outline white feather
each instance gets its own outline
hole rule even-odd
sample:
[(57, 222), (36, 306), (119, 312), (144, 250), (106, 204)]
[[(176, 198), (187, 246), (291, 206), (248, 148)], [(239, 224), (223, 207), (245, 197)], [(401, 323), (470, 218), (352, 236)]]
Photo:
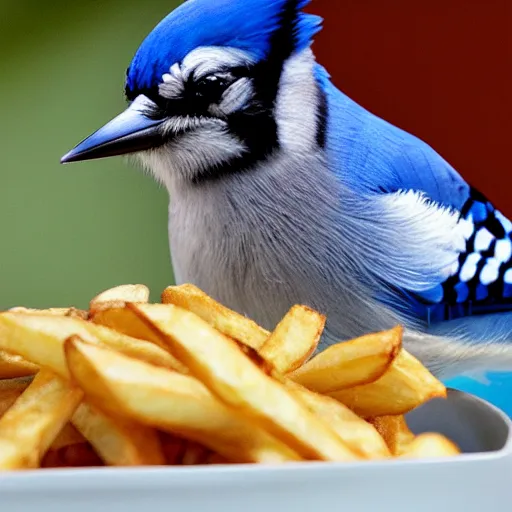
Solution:
[(278, 126), (278, 136), (282, 147), (290, 151), (308, 152), (314, 149), (316, 145), (316, 134), (319, 93), (313, 71), (315, 60), (312, 51), (308, 49), (285, 63), (279, 86), (278, 96), (276, 104), (275, 114)]
[(468, 282), (473, 279), (477, 272), (477, 266), (482, 258), (481, 254), (477, 253), (470, 253), (466, 259), (462, 267), (459, 278), (463, 282)]
[[(164, 147), (143, 152), (137, 154), (138, 159), (142, 162), (143, 166), (151, 172), (157, 181), (165, 185), (168, 190), (172, 190), (177, 182), (193, 180), (198, 174), (208, 169), (213, 165), (220, 165), (227, 159), (241, 156), (246, 150), (245, 145), (227, 131), (224, 123), (218, 120), (196, 120), (197, 125), (193, 131), (184, 133)], [(178, 132), (185, 128), (190, 128), (193, 122), (185, 118), (174, 118), (168, 122), (166, 129)]]
[(219, 105), (210, 105), (210, 113), (219, 117), (224, 117), (235, 112), (244, 110), (249, 104), (254, 95), (254, 92), (251, 79), (246, 78), (241, 78), (234, 83), (224, 92)]
[(487, 228), (480, 228), (476, 234), (474, 245), (476, 251), (480, 252), (487, 251), (495, 237), (489, 232)]
[[(186, 84), (191, 75), (197, 80), (207, 75), (223, 70), (227, 67), (244, 66), (252, 64), (253, 60), (248, 53), (235, 48), (225, 47), (199, 47), (190, 52), (184, 59), (182, 63), (174, 63), (171, 67), (169, 71), (162, 76), (162, 82), (159, 86), (159, 94), (165, 98), (172, 99), (180, 96), (185, 90)], [(233, 103), (233, 97), (229, 102)]]
[(495, 258), (502, 263), (508, 262), (512, 257), (512, 244), (510, 239), (501, 239), (496, 242), (495, 251)]
[(385, 276), (389, 282), (408, 290), (419, 292), (428, 290), (447, 279), (452, 273), (461, 251), (465, 250), (465, 221), (460, 219), (458, 213), (428, 200), (420, 193), (412, 191), (384, 194), (369, 198), (365, 202), (358, 201), (355, 214), (362, 219), (358, 230), (364, 230), (372, 236), (366, 236), (367, 255), (377, 251), (374, 257), (365, 257), (365, 261), (373, 263), (378, 261), (376, 271), (380, 276)]
[(192, 72), (197, 79), (222, 69), (240, 66), (247, 66), (254, 63), (254, 60), (250, 54), (237, 48), (227, 47), (198, 47), (189, 53), (183, 60), (181, 68), (185, 80), (187, 80)]
[(486, 263), (481, 272), (480, 276), (480, 280), (482, 284), (487, 286), (494, 282), (498, 279), (501, 262), (495, 258), (489, 258)]

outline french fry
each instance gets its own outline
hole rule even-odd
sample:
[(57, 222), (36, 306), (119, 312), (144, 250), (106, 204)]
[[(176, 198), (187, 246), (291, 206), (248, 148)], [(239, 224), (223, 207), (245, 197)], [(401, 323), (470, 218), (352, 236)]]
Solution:
[(461, 453), (459, 448), (451, 441), (441, 434), (435, 433), (425, 433), (416, 437), (410, 444), (405, 451), (400, 457), (406, 459), (421, 459), (436, 458), (453, 457), (458, 455)]
[(399, 415), (395, 416), (383, 416), (371, 419), (370, 422), (375, 427), (386, 443), (393, 456), (399, 456), (406, 452), (411, 444), (415, 439), (415, 435), (411, 432), (403, 415)]
[[(7, 410), (11, 407), (21, 394), (25, 391), (32, 381), (32, 378), (15, 378), (17, 379), (0, 380), (0, 419)], [(56, 451), (71, 445), (85, 443), (85, 438), (69, 423), (64, 426), (49, 449)]]
[(8, 310), (9, 312), (18, 313), (41, 315), (54, 316), (66, 316), (70, 317), (81, 318), (87, 320), (89, 315), (87, 311), (79, 309), (73, 307), (65, 308), (59, 308), (39, 309), (20, 307), (13, 307)]
[(362, 458), (375, 459), (381, 459), (390, 457), (391, 453), (384, 440), (374, 426), (358, 416), (348, 408), (336, 400), (329, 397), (315, 393), (289, 380), (285, 383), (293, 392), (297, 393), (300, 397), (308, 406), (313, 413), (330, 425), (343, 441), (357, 453), (359, 452)]
[(171, 286), (165, 289), (162, 295), (162, 304), (172, 304), (181, 308), (192, 312), (201, 318), (223, 334), (245, 345), (258, 350), (265, 342), (270, 335), (270, 332), (264, 329), (250, 319), (238, 313), (233, 311), (216, 301), (194, 285), (190, 284), (185, 284), (178, 286)]
[(0, 469), (22, 469), (38, 467), (42, 458), (70, 418), (84, 396), (81, 390), (58, 377), (50, 371), (40, 370), (28, 388), (24, 391), (0, 420)]
[(211, 451), (202, 445), (195, 442), (189, 441), (186, 446), (182, 457), (181, 464), (190, 466), (197, 465), (205, 465), (210, 455)]
[(54, 449), (53, 446), (48, 450), (42, 459), (40, 467), (43, 468), (60, 468), (99, 467), (105, 465), (89, 443), (85, 442), (62, 447), (58, 449)]
[(194, 441), (184, 439), (160, 431), (160, 436), (163, 448), (166, 458), (166, 464), (171, 465), (203, 465), (210, 464), (212, 458), (215, 453), (203, 445)]
[(329, 395), (345, 404), (357, 414), (365, 418), (405, 414), (436, 397), (447, 397), (446, 387), (427, 370), (417, 359), (406, 351), (402, 349), (386, 373), (379, 379), (371, 383), (335, 392)]
[[(91, 314), (91, 321), (99, 325), (102, 325), (116, 331), (131, 337), (143, 340), (149, 341), (161, 347), (167, 352), (169, 351), (162, 342), (159, 335), (133, 311), (125, 306), (121, 307), (106, 308)], [(188, 369), (169, 352), (168, 358), (172, 359), (172, 368), (181, 373), (188, 373)]]
[(109, 309), (113, 307), (123, 307), (125, 303), (131, 302), (140, 303), (146, 303), (149, 301), (150, 293), (149, 289), (144, 285), (136, 284), (138, 285), (122, 285), (106, 290), (99, 294), (90, 301), (89, 308), (91, 313), (93, 314), (104, 309)]
[(48, 368), (64, 378), (70, 378), (63, 351), (64, 340), (73, 335), (78, 335), (86, 341), (107, 346), (133, 357), (142, 359), (156, 365), (175, 369), (175, 359), (166, 351), (150, 342), (132, 338), (108, 328), (76, 318), (27, 314), (5, 312), (0, 314), (0, 349), (15, 353), (29, 361)]
[(121, 414), (134, 420), (200, 443), (236, 462), (258, 462), (277, 463), (301, 459), (296, 453), (258, 427), (254, 426), (213, 397), (203, 385), (192, 377), (152, 366), (107, 349), (85, 343), (73, 337), (66, 344), (67, 361), (74, 380), (80, 384), (88, 399), (103, 410)]
[(104, 463), (89, 443), (79, 443), (65, 447), (59, 450), (63, 463), (64, 467), (81, 467), (104, 466)]
[(293, 306), (261, 347), (259, 353), (263, 358), (272, 363), (278, 372), (285, 374), (299, 368), (316, 350), (325, 325), (326, 317), (307, 307), (298, 305)]
[[(27, 388), (33, 379), (19, 378), (18, 379), (0, 380), (0, 419), (4, 414)], [(69, 446), (86, 443), (87, 441), (76, 429), (71, 423), (67, 423), (59, 433), (49, 449), (53, 451), (58, 451)], [(83, 406), (78, 406), (78, 411)], [(75, 411), (75, 415), (79, 414)]]
[(129, 304), (128, 306), (158, 330), (170, 349), (189, 369), (191, 374), (200, 380), (221, 400), (236, 410), (252, 418), (256, 423), (289, 446), (305, 459), (338, 461), (355, 460), (361, 458), (343, 442), (330, 427), (310, 412), (306, 405), (299, 400), (280, 383), (265, 373), (242, 352), (234, 341), (214, 329), (206, 322), (194, 314), (172, 305), (153, 305)]
[[(57, 437), (51, 446), (50, 450), (60, 450), (67, 447), (87, 443), (86, 439), (81, 435), (71, 423), (67, 423), (59, 433)], [(78, 408), (81, 406), (79, 404)]]
[(30, 384), (33, 379), (31, 378), (16, 378), (12, 379), (0, 380), (0, 418), (7, 411)]
[[(90, 443), (106, 464), (113, 466), (128, 466), (165, 465), (165, 459), (157, 432), (153, 429), (130, 420), (122, 419), (117, 416), (110, 416), (98, 410), (86, 402), (82, 402), (71, 418), (72, 423), (77, 429)], [(94, 381), (89, 384), (95, 386)]]
[(383, 333), (371, 334), (349, 341), (330, 346), (305, 364), (288, 375), (289, 378), (311, 390), (320, 393), (329, 393), (370, 383), (375, 381), (383, 376), (397, 356), (402, 346), (402, 327), (397, 327)]
[(17, 355), (8, 353), (8, 352), (0, 350), (0, 379), (10, 379), (34, 375), (39, 370), (38, 366), (28, 361)]

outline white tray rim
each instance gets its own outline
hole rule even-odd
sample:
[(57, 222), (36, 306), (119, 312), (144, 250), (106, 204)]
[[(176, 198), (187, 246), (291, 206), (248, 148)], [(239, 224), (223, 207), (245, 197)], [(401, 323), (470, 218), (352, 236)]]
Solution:
[(266, 480), (274, 482), (292, 477), (321, 479), (335, 475), (341, 478), (347, 473), (364, 473), (369, 476), (397, 470), (413, 472), (420, 467), (422, 471), (428, 468), (434, 469), (439, 466), (449, 466), (455, 471), (464, 467), (481, 464), (486, 465), (506, 459), (512, 460), (512, 440), (510, 439), (502, 450), (486, 453), (464, 454), (455, 457), (419, 460), (400, 460), (366, 461), (345, 463), (317, 462), (290, 463), (279, 465), (251, 464), (241, 465), (237, 464), (199, 467), (174, 467), (116, 468), (109, 467), (93, 468), (32, 470), (0, 474), (0, 492), (9, 491), (31, 491), (61, 492), (64, 488), (68, 491), (109, 490), (136, 488), (150, 489), (165, 486), (182, 488), (207, 482), (219, 485), (231, 485), (238, 482), (246, 482)]
[(320, 479), (336, 477), (342, 478), (344, 474), (380, 475), (384, 472), (423, 471), (441, 466), (455, 471), (469, 467), (482, 466), (482, 467), (505, 461), (512, 463), (512, 421), (504, 412), (492, 404), (472, 394), (454, 390), (458, 393), (483, 404), (503, 420), (508, 429), (508, 437), (502, 449), (494, 451), (475, 453), (465, 453), (454, 457), (436, 458), (420, 460), (394, 459), (371, 461), (341, 462), (293, 462), (282, 464), (236, 464), (186, 467), (180, 466), (127, 467), (119, 468), (114, 467), (46, 469), (0, 472), (0, 492), (20, 492), (35, 491), (50, 492), (75, 491), (122, 490), (127, 488), (148, 490), (152, 489), (194, 487), (203, 483), (223, 485), (252, 482), (272, 481), (287, 480), (295, 477), (299, 479), (309, 478)]

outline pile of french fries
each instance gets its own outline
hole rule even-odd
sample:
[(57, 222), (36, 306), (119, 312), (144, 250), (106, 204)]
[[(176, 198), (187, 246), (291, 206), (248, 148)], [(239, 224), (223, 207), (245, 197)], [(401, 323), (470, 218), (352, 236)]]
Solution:
[(0, 470), (14, 470), (60, 467), (192, 465), (243, 463), (276, 464), (301, 461), (353, 461), (454, 456), (460, 453), (458, 447), (438, 433), (414, 435), (408, 428), (404, 415), (435, 397), (446, 397), (446, 389), (425, 367), (402, 347), (402, 327), (336, 344), (314, 356), (327, 319), (322, 315), (304, 306), (293, 306), (271, 333), (251, 320), (223, 306), (192, 285), (172, 286), (163, 291), (161, 304), (149, 303), (149, 289), (142, 285), (124, 285), (103, 292), (91, 301), (88, 312), (74, 308), (41, 310), (15, 308), (0, 313)]

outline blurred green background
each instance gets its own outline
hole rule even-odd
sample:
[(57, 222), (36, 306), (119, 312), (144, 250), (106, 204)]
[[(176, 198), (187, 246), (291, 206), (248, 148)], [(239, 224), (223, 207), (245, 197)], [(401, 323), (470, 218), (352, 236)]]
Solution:
[(95, 294), (111, 286), (127, 283), (144, 283), (151, 287), (153, 298), (157, 300), (164, 287), (173, 282), (167, 235), (167, 193), (140, 170), (121, 158), (61, 166), (59, 158), (82, 139), (125, 108), (123, 93), (125, 71), (139, 44), (156, 23), (180, 2), (169, 0), (84, 0), (80, 2), (35, 0), (0, 0), (0, 142), (1, 154), (0, 217), (2, 221), (0, 268), (0, 309), (16, 306), (41, 307), (73, 305), (83, 308)]

